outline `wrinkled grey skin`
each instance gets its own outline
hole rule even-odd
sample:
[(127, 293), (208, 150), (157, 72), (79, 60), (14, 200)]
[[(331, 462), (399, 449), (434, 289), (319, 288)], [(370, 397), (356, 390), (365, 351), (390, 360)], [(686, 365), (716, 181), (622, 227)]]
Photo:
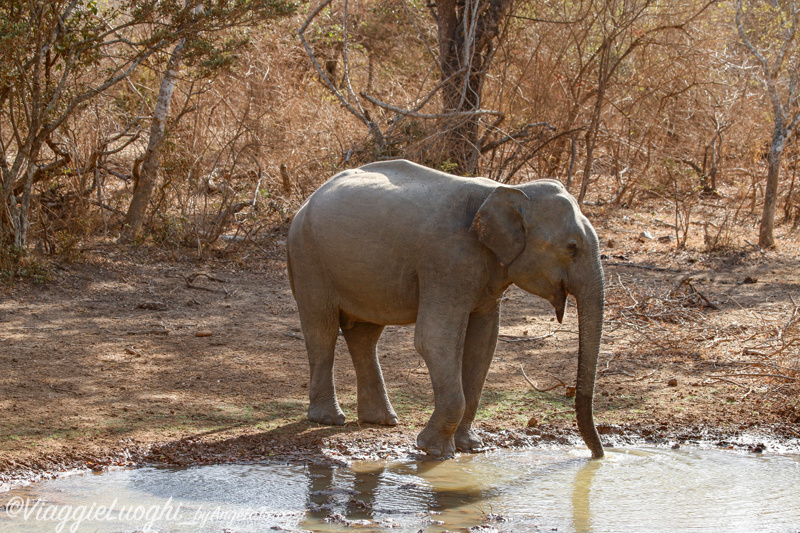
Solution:
[(510, 188), (484, 178), (461, 178), (400, 160), (374, 163), (338, 174), (316, 191), (300, 209), (291, 226), (288, 239), (289, 275), (298, 306), (310, 364), (308, 419), (325, 424), (344, 425), (345, 417), (337, 402), (333, 376), (334, 349), (340, 327), (350, 352), (357, 376), (358, 419), (362, 422), (395, 426), (398, 419), (388, 399), (375, 347), (385, 325), (415, 323), (415, 346), (427, 364), (433, 386), (435, 409), (416, 444), (431, 456), (451, 456), (456, 450), (474, 451), (483, 444), (471, 427), (497, 340), (501, 296), (512, 283), (551, 302), (560, 322), (568, 292), (577, 299), (579, 322), (579, 359), (576, 393), (576, 413), (580, 433), (595, 458), (603, 457), (603, 448), (593, 422), (592, 401), (602, 327), (604, 300), (604, 280), (596, 233), (573, 199), (558, 181), (540, 180)]

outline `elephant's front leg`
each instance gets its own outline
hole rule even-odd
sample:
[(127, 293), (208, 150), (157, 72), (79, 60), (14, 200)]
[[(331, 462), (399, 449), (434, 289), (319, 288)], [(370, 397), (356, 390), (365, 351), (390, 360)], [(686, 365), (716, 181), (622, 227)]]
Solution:
[(455, 445), (458, 450), (464, 452), (475, 451), (483, 447), (483, 442), (471, 427), (475, 418), (485, 380), (495, 351), (498, 334), (500, 312), (499, 303), (487, 311), (473, 313), (470, 317), (466, 333), (462, 367), (462, 383), (465, 400), (465, 411), (455, 434)]
[(433, 309), (418, 314), (415, 336), (415, 346), (427, 364), (433, 387), (435, 407), (432, 416), (417, 439), (417, 446), (431, 456), (449, 457), (455, 454), (454, 434), (460, 423), (465, 409), (465, 403), (461, 380), (462, 380), (461, 360), (468, 317), (459, 318), (447, 315), (452, 309)]

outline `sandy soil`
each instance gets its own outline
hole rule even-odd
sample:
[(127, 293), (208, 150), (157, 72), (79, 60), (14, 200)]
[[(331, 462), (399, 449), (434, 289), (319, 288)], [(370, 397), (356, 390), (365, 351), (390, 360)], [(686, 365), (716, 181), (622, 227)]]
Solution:
[[(185, 254), (148, 248), (124, 248), (98, 241), (84, 248), (80, 262), (53, 265), (53, 282), (41, 285), (23, 282), (0, 290), (0, 480), (5, 486), (71, 468), (95, 468), (149, 462), (187, 464), (280, 457), (356, 457), (414, 453), (413, 440), (431, 412), (431, 391), (425, 366), (413, 347), (413, 327), (388, 327), (379, 346), (387, 387), (401, 421), (397, 428), (361, 427), (353, 421), (338, 429), (306, 422), (307, 364), (298, 318), (285, 273), (285, 227), (280, 227), (260, 246), (231, 257), (198, 260)], [(659, 239), (675, 232), (663, 224), (664, 214), (599, 207), (588, 210), (602, 240), (608, 283), (606, 336), (600, 359), (596, 396), (596, 419), (607, 443), (639, 438), (661, 443), (703, 441), (726, 445), (761, 441), (797, 446), (800, 435), (800, 326), (796, 302), (800, 296), (800, 259), (796, 237), (783, 235), (779, 250), (763, 253), (748, 245), (727, 253), (701, 253), (702, 243), (691, 241), (687, 252)], [(501, 340), (486, 386), (477, 424), (490, 447), (576, 441), (572, 403), (561, 386), (547, 392), (535, 392), (522, 376), (520, 365), (540, 388), (575, 381), (578, 324), (573, 305), (559, 326), (548, 303), (513, 287), (504, 302)], [(340, 400), (351, 421), (355, 413), (355, 377), (341, 339), (335, 369)], [(656, 240), (638, 238), (647, 229)]]

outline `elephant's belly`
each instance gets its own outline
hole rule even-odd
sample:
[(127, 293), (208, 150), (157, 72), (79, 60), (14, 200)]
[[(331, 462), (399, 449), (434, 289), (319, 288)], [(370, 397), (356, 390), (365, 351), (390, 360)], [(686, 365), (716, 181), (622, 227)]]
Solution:
[(339, 305), (343, 323), (350, 322), (368, 322), (385, 325), (395, 325), (410, 324), (416, 322), (418, 303), (418, 291), (416, 283), (378, 284), (363, 279), (359, 281), (352, 280), (347, 286), (338, 287)]
[(341, 309), (341, 325), (343, 329), (350, 327), (356, 322), (367, 322), (384, 325), (401, 325), (416, 323), (417, 309), (412, 310), (404, 309), (382, 309), (380, 310), (359, 308), (348, 306)]

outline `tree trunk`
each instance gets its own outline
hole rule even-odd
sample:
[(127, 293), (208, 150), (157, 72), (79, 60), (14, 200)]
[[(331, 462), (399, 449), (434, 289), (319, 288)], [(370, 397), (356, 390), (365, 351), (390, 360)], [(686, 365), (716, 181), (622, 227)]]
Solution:
[(176, 85), (177, 77), (185, 46), (185, 39), (181, 39), (172, 51), (167, 67), (161, 82), (159, 93), (152, 119), (148, 146), (142, 158), (135, 164), (139, 166), (138, 178), (135, 182), (132, 200), (125, 218), (124, 225), (120, 238), (120, 242), (131, 242), (139, 236), (157, 177), (159, 165), (159, 153), (165, 134), (166, 122), (173, 93)]
[(764, 197), (764, 206), (760, 225), (759, 238), (759, 246), (764, 249), (775, 247), (774, 229), (779, 183), (780, 163), (787, 135), (780, 116), (776, 116), (773, 137), (768, 159), (768, 171)]
[(35, 137), (31, 136), (24, 146), (24, 151), (16, 155), (13, 167), (4, 169), (3, 202), (5, 207), (4, 216), (0, 217), (0, 221), (9, 226), (13, 235), (13, 241), (9, 240), (10, 235), (4, 227), (0, 235), (2, 239), (1, 244), (10, 244), (23, 251), (27, 245), (27, 234), (29, 227), (29, 217), (30, 203), (36, 167), (34, 163), (38, 158), (42, 143), (41, 136)]
[(577, 200), (579, 205), (583, 204), (592, 172), (594, 154), (594, 150), (598, 134), (606, 90), (609, 78), (614, 69), (609, 66), (609, 43), (604, 40), (600, 56), (598, 68), (598, 77), (596, 99), (590, 124), (585, 136), (586, 150), (586, 157), (579, 195)]
[(442, 155), (442, 160), (458, 165), (457, 172), (463, 175), (474, 174), (478, 169), (480, 151), (479, 140), (479, 115), (462, 114), (480, 109), (483, 85), (487, 71), (494, 55), (494, 43), (500, 32), (501, 24), (511, 4), (511, 0), (467, 0), (460, 2), (453, 0), (440, 0), (437, 4), (437, 17), (441, 74), (444, 84), (442, 88), (442, 104), (443, 114), (453, 114), (441, 124), (445, 145)]
[(586, 153), (586, 157), (579, 195), (577, 200), (579, 205), (583, 204), (585, 196), (588, 190), (588, 186), (592, 171), (594, 154), (593, 154), (598, 134), (601, 113), (602, 109), (605, 90), (604, 82), (601, 82), (590, 125), (585, 135)]

